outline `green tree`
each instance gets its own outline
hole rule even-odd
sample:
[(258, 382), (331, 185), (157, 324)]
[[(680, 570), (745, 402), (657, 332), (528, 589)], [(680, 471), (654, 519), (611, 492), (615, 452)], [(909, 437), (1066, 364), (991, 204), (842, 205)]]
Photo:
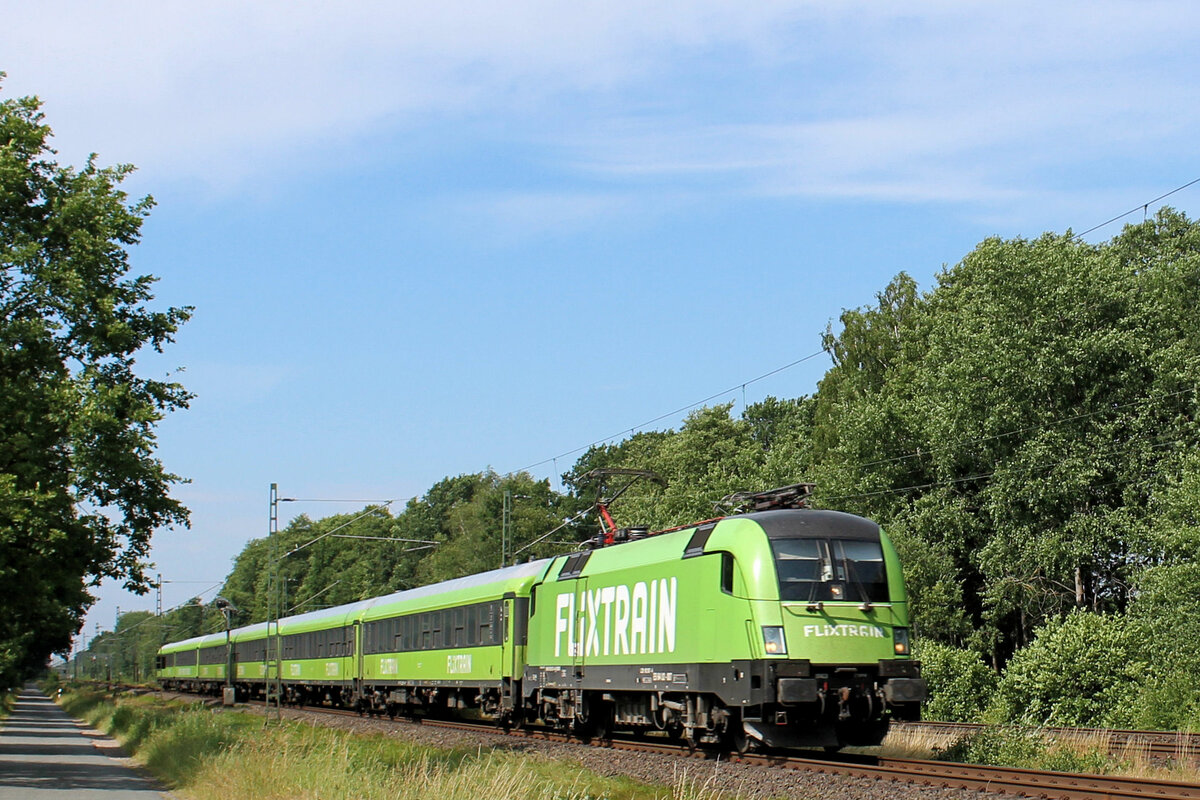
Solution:
[(135, 591), (146, 591), (145, 558), (155, 529), (187, 523), (187, 510), (169, 495), (176, 478), (154, 457), (155, 425), (170, 411), (186, 407), (190, 396), (178, 383), (141, 378), (134, 371), (135, 356), (146, 347), (161, 350), (189, 315), (190, 309), (149, 310), (153, 276), (130, 277), (127, 249), (138, 241), (142, 222), (152, 205), (150, 197), (131, 204), (119, 187), (133, 167), (98, 167), (93, 156), (80, 170), (56, 164), (38, 99), (30, 97), (0, 101), (0, 608), (0, 675), (10, 680), (39, 667), (51, 652), (64, 652), (93, 599), (87, 589), (108, 577)]
[(430, 538), (440, 543), (430, 550), (417, 569), (417, 578), (422, 583), (444, 580), (498, 568), (501, 560), (504, 493), (509, 492), (512, 498), (511, 551), (522, 559), (547, 555), (565, 550), (559, 537), (534, 545), (534, 541), (560, 523), (558, 504), (547, 480), (536, 481), (525, 472), (502, 476), (489, 472), (456, 478), (458, 489), (454, 502), (440, 504), (439, 523)]
[(1200, 566), (1193, 558), (1148, 568), (1138, 578), (1134, 600), (1128, 614), (1130, 624), (1142, 633), (1140, 640), (1140, 659), (1150, 666), (1146, 675), (1139, 681), (1140, 691), (1130, 710), (1131, 723), (1138, 728), (1163, 730), (1200, 728), (1200, 697), (1195, 689), (1200, 683)]
[(872, 516), (891, 531), (908, 567), (915, 619), (924, 635), (979, 648), (999, 664), (1030, 639), (1037, 626), (1074, 608), (1121, 612), (1137, 572), (1166, 552), (1151, 499), (1163, 497), (1198, 439), (1195, 386), (1200, 385), (1200, 324), (1191, 310), (1200, 302), (1200, 226), (1167, 209), (1143, 224), (1128, 227), (1109, 243), (1091, 246), (1066, 233), (1033, 239), (986, 239), (958, 264), (941, 272), (933, 290), (921, 296), (903, 273), (878, 296), (878, 306), (843, 313), (841, 332), (825, 340), (836, 362), (819, 386), (813, 424), (813, 471), (822, 504)]
[[(581, 457), (564, 481), (572, 490), (575, 506), (582, 509), (595, 503), (599, 486), (581, 480), (589, 471), (599, 468), (649, 469), (665, 481), (665, 486), (649, 481), (636, 482), (610, 510), (618, 526), (643, 525), (659, 529), (693, 522), (725, 513), (716, 503), (733, 492), (765, 489), (806, 480), (812, 457), (811, 439), (813, 404), (812, 399), (782, 400), (770, 397), (747, 408), (740, 419), (730, 416), (732, 403), (700, 408), (689, 414), (678, 431), (642, 432), (616, 444), (593, 447)], [(608, 483), (609, 494), (622, 488), (628, 479), (616, 477)], [(595, 521), (589, 521), (588, 532), (594, 531)]]

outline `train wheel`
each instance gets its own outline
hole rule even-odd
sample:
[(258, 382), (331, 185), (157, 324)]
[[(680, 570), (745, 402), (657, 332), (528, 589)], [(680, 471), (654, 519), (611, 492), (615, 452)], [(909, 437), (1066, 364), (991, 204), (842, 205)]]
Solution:
[(729, 715), (722, 726), (721, 737), (722, 746), (731, 751), (743, 756), (754, 746), (754, 740), (746, 733), (741, 711), (735, 709), (729, 711)]
[(613, 725), (612, 710), (607, 704), (598, 699), (588, 698), (577, 712), (572, 726), (574, 735), (581, 740), (586, 742), (595, 739), (611, 738), (611, 734)]
[(611, 740), (614, 726), (614, 710), (610, 705), (601, 701), (594, 701), (589, 714), (592, 720), (592, 734), (595, 739)]
[(744, 755), (750, 751), (752, 744), (752, 740), (746, 733), (738, 719), (738, 724), (730, 729), (727, 734), (726, 739), (729, 749), (739, 755)]

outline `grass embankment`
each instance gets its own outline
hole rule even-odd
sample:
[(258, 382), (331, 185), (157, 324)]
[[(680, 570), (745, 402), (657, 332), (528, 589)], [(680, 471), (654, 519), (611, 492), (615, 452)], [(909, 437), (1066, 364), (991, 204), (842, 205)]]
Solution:
[(190, 800), (225, 800), (236, 795), (263, 798), (352, 798), (356, 800), (402, 800), (435, 797), (450, 800), (506, 799), (629, 800), (648, 798), (679, 800), (716, 800), (718, 794), (683, 777), (673, 786), (648, 786), (628, 780), (597, 775), (572, 762), (533, 755), (481, 749), (444, 749), (421, 746), (381, 734), (361, 734), (295, 723), (264, 727), (263, 717), (241, 712), (215, 712), (198, 704), (167, 702), (152, 696), (115, 699), (94, 691), (79, 690), (63, 694), (62, 705), (67, 712), (114, 736), (163, 783)]
[(966, 735), (956, 736), (924, 731), (893, 731), (877, 752), (884, 757), (937, 760), (1041, 770), (1152, 778), (1200, 784), (1200, 769), (1196, 765), (1198, 752), (1178, 752), (1171, 763), (1165, 766), (1151, 761), (1147, 754), (1134, 743), (1124, 747), (1114, 746), (1114, 738), (1102, 732), (1082, 737), (1057, 736), (1042, 729), (1014, 726), (993, 726)]

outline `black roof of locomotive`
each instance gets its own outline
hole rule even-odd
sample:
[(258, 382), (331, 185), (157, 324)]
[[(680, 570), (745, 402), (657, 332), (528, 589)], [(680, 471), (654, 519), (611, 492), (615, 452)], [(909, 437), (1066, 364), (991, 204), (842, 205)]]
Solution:
[(828, 538), (873, 541), (880, 541), (880, 526), (873, 521), (856, 515), (836, 511), (811, 509), (782, 509), (756, 512), (736, 516), (756, 521), (766, 533), (769, 539)]

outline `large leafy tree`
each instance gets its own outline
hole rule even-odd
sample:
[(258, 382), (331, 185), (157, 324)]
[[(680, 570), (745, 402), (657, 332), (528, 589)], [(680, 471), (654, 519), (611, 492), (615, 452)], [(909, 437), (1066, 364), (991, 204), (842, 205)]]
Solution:
[(1152, 497), (1163, 496), (1198, 438), (1195, 386), (1200, 382), (1200, 339), (1194, 309), (1200, 300), (1200, 227), (1174, 211), (1166, 210), (1103, 245), (1084, 244), (1069, 234), (983, 242), (957, 265), (942, 272), (933, 291), (919, 297), (903, 274), (879, 296), (879, 306), (843, 314), (843, 331), (827, 340), (836, 362), (821, 384), (814, 430), (815, 469), (823, 503), (872, 515), (892, 531), (909, 570), (910, 587), (921, 633), (946, 641), (972, 644), (1002, 662), (1043, 622), (1078, 607), (1109, 613), (1126, 608), (1138, 571), (1173, 549), (1186, 548), (1186, 534), (1167, 542), (1156, 522)]
[(93, 155), (81, 170), (56, 164), (38, 99), (30, 97), (0, 101), (0, 609), (0, 676), (10, 681), (40, 666), (51, 652), (65, 651), (93, 599), (87, 589), (110, 577), (137, 591), (146, 589), (145, 558), (155, 529), (187, 523), (187, 510), (169, 495), (176, 478), (154, 457), (155, 425), (170, 411), (186, 407), (190, 395), (176, 382), (143, 379), (134, 372), (135, 356), (145, 348), (161, 349), (188, 317), (191, 309), (150, 310), (152, 276), (129, 277), (128, 248), (138, 241), (141, 224), (152, 205), (150, 197), (131, 203), (120, 187), (132, 166), (98, 167)]

